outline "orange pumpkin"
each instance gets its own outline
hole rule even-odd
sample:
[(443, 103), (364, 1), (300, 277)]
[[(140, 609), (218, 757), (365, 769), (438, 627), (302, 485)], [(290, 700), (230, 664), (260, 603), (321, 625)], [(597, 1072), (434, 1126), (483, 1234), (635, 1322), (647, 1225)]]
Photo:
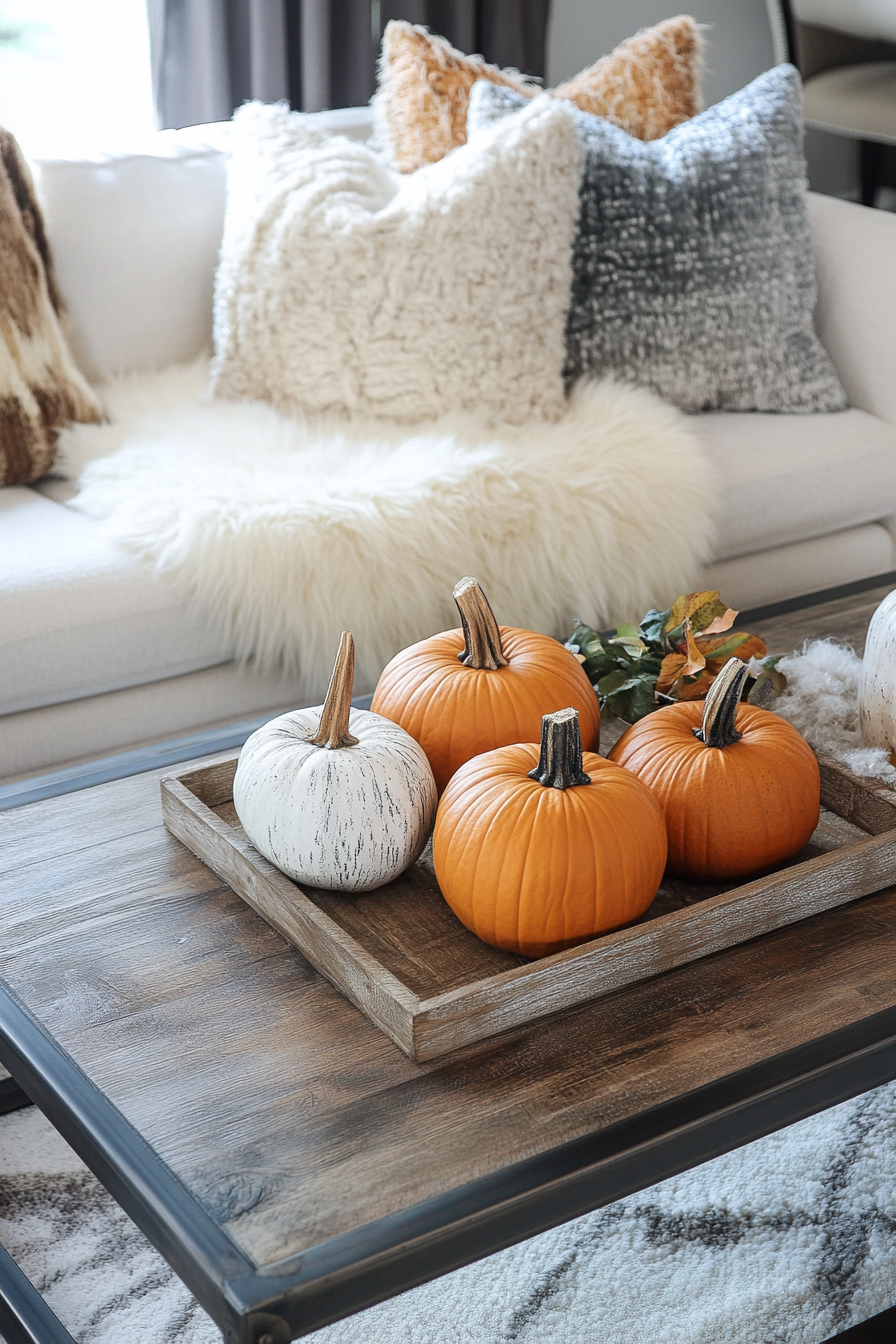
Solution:
[(739, 701), (748, 668), (733, 658), (714, 680), (704, 703), (680, 703), (657, 710), (628, 729), (610, 752), (609, 759), (631, 771), (653, 791), (663, 811), (668, 833), (670, 870), (697, 880), (738, 878), (791, 857), (804, 847), (818, 824), (820, 807), (820, 771), (812, 749), (790, 723), (771, 712)]
[(380, 676), (371, 704), (372, 711), (394, 721), (418, 741), (429, 759), (440, 794), (455, 771), (474, 756), (511, 743), (538, 741), (543, 714), (571, 705), (580, 711), (585, 748), (598, 750), (600, 717), (597, 695), (576, 657), (554, 639), (537, 632), (499, 626), (475, 578), (463, 578), (452, 593), (461, 615), (462, 628), (448, 631), (412, 645), (394, 657)]
[(653, 796), (634, 776), (593, 753), (583, 754), (577, 710), (569, 708), (544, 716), (541, 745), (521, 744), (500, 748), (475, 757), (460, 768), (448, 784), (439, 804), (433, 838), (434, 866), (443, 895), (462, 923), (487, 943), (529, 957), (541, 957), (576, 944), (637, 918), (652, 902), (663, 874), (667, 849), (663, 816)]

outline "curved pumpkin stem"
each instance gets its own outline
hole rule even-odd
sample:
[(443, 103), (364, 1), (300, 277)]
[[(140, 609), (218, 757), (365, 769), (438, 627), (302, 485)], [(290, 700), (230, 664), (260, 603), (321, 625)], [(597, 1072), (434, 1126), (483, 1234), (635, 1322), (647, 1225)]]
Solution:
[(318, 732), (309, 741), (312, 745), (334, 749), (356, 745), (359, 741), (348, 731), (353, 687), (354, 661), (353, 637), (349, 631), (343, 631), (329, 686), (321, 714)]
[(693, 730), (695, 736), (709, 747), (723, 748), (737, 742), (741, 736), (735, 726), (737, 710), (745, 682), (749, 674), (747, 665), (736, 658), (731, 658), (723, 667), (712, 683), (706, 697), (703, 716), (702, 727)]
[(538, 766), (530, 772), (528, 777), (536, 780), (544, 786), (564, 790), (571, 787), (590, 784), (592, 778), (584, 771), (581, 737), (578, 712), (575, 708), (568, 708), (543, 716), (540, 755)]
[(465, 643), (463, 652), (458, 655), (458, 660), (470, 668), (494, 670), (509, 665), (503, 651), (499, 627), (487, 599), (475, 578), (464, 577), (454, 587), (453, 596), (461, 616)]

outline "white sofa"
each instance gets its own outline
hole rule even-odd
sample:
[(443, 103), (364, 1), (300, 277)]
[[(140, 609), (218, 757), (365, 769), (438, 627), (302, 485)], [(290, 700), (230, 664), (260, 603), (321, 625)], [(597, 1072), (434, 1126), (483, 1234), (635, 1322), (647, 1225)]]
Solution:
[[(220, 641), (170, 584), (104, 537), (98, 526), (66, 505), (71, 485), (51, 477), (33, 487), (0, 490), (0, 782), (279, 708), (294, 702), (290, 683), (238, 668)], [(717, 555), (704, 580), (742, 609), (891, 571), (896, 561), (896, 216), (816, 195), (809, 201), (819, 278), (818, 328), (848, 391), (852, 409), (837, 415), (795, 416), (711, 414), (693, 420), (719, 473), (721, 493)], [(62, 290), (70, 309), (76, 355), (95, 378), (124, 368), (149, 369), (196, 357), (209, 344), (213, 275), (223, 219), (228, 127), (219, 125), (161, 134), (131, 154), (35, 164)], [(366, 109), (320, 114), (321, 121), (361, 139), (370, 132)]]

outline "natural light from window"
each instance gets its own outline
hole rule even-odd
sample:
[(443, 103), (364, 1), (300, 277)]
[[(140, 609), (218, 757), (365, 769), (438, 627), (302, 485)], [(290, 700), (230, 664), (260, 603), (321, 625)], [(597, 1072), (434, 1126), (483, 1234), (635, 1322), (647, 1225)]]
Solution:
[(145, 0), (0, 0), (0, 124), (12, 132), (30, 157), (70, 157), (104, 148), (117, 149), (139, 141), (154, 130), (149, 42)]

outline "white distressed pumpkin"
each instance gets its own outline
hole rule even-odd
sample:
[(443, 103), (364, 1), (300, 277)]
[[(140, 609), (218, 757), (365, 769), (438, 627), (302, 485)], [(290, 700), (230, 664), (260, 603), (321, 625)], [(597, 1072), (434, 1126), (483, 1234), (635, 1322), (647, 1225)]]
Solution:
[[(353, 659), (351, 635), (345, 635), (324, 706), (292, 711), (270, 721), (250, 736), (240, 754), (233, 787), (234, 808), (249, 839), (264, 856), (294, 880), (311, 886), (356, 892), (372, 890), (394, 879), (418, 857), (433, 826), (438, 794), (429, 763), (420, 745), (395, 723), (371, 712), (350, 708)], [(314, 737), (327, 739), (324, 745), (315, 744)]]
[(896, 750), (896, 589), (883, 600), (872, 618), (867, 636), (859, 690), (860, 727), (864, 744), (870, 747), (881, 747), (891, 752)]

